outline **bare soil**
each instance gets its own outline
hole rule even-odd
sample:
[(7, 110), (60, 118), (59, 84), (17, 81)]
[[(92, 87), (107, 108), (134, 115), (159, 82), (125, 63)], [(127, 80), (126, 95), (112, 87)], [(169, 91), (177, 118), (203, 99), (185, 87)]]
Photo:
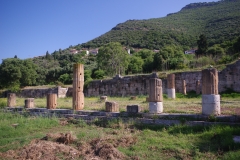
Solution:
[(128, 136), (122, 137), (118, 139), (110, 138), (98, 138), (94, 139), (89, 142), (85, 142), (79, 141), (70, 133), (63, 134), (62, 132), (58, 134), (48, 134), (41, 139), (35, 139), (31, 141), (28, 145), (20, 149), (16, 150), (10, 150), (4, 153), (0, 153), (0, 157), (7, 159), (13, 159), (20, 160), (27, 159), (50, 160), (71, 159), (75, 159), (80, 158), (88, 160), (91, 159), (99, 160), (114, 159), (126, 159), (127, 157), (120, 152), (117, 148), (119, 146), (124, 147), (128, 147), (136, 143), (137, 141), (136, 137)]

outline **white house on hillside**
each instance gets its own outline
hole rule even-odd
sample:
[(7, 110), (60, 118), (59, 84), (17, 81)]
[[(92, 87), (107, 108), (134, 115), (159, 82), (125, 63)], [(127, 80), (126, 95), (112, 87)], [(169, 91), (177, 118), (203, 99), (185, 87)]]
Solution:
[(196, 49), (190, 49), (192, 50), (187, 50), (186, 49), (185, 54), (195, 54)]

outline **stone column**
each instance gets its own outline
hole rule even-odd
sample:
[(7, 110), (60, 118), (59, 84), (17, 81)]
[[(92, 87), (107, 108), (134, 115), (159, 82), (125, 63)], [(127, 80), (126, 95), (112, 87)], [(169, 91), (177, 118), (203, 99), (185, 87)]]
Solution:
[(209, 69), (202, 70), (202, 114), (205, 115), (217, 115), (221, 114), (220, 107), (220, 96), (218, 93), (218, 73), (217, 69), (213, 68), (209, 68)]
[(168, 74), (167, 77), (167, 90), (168, 98), (172, 98), (175, 99), (175, 74)]
[(34, 102), (34, 98), (29, 98), (25, 99), (24, 103), (25, 101), (25, 106), (23, 107), (28, 108), (34, 108), (35, 107)]
[(8, 93), (8, 94), (7, 98), (8, 96), (7, 102), (7, 107), (15, 107), (16, 105), (16, 94), (14, 93)]
[(84, 65), (82, 64), (74, 64), (73, 67), (73, 99), (72, 104), (73, 110), (82, 110), (84, 107), (84, 96), (83, 92), (84, 82)]
[(56, 94), (51, 93), (47, 94), (47, 109), (56, 109), (57, 105), (57, 94)]
[(187, 94), (186, 91), (186, 81), (184, 80), (182, 80), (182, 92), (185, 96)]
[(200, 84), (200, 80), (197, 80), (196, 82), (195, 91), (196, 89), (196, 94), (200, 94), (201, 92)]
[(149, 92), (149, 96), (148, 100), (149, 104), (149, 112), (152, 113), (162, 113), (163, 111), (163, 105), (162, 101), (163, 103), (162, 88), (162, 83), (161, 79), (155, 78), (151, 78), (149, 82), (149, 88), (150, 88)]

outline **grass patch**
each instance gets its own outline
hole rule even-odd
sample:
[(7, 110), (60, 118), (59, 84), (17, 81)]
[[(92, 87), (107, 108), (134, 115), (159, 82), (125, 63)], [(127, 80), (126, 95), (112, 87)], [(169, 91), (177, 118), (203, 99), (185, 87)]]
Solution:
[(5, 151), (9, 149), (15, 149), (23, 145), (28, 142), (29, 142), (30, 139), (34, 137), (38, 137), (41, 132), (41, 130), (54, 127), (54, 126), (58, 125), (57, 120), (58, 119), (53, 118), (33, 117), (25, 117), (21, 115), (17, 114), (12, 114), (8, 113), (0, 112), (0, 146), (4, 146), (5, 147), (0, 147), (0, 151)]
[[(71, 119), (63, 119), (36, 117), (20, 116), (22, 115), (0, 112), (0, 156), (6, 156), (7, 150), (12, 149), (11, 154), (24, 153), (23, 150), (30, 147), (28, 146), (36, 147), (35, 143), (43, 145), (48, 145), (49, 150), (53, 149), (49, 145), (68, 148), (71, 147), (76, 153), (74, 158), (79, 159), (99, 157), (103, 159), (109, 159), (112, 155), (112, 159), (122, 157), (119, 159), (136, 159), (143, 160), (147, 159), (152, 160), (161, 158), (162, 159), (239, 159), (240, 144), (233, 142), (233, 136), (240, 134), (240, 127), (220, 126), (211, 126), (207, 127), (197, 126), (192, 127), (183, 125), (170, 126), (148, 125), (129, 123), (125, 123), (120, 119), (107, 120), (101, 119), (97, 119), (92, 123), (87, 123), (83, 120)], [(56, 135), (64, 135), (64, 131), (72, 134), (71, 135), (76, 135), (71, 144), (65, 144), (59, 145), (60, 142)], [(63, 149), (56, 151), (55, 150), (51, 151), (52, 155), (51, 156), (61, 157), (61, 159), (67, 159), (67, 155), (71, 153)], [(46, 134), (50, 137), (54, 137), (58, 143), (52, 142), (52, 139), (41, 140)], [(45, 149), (42, 147), (36, 152), (43, 153), (41, 149)], [(16, 128), (11, 125), (17, 123), (19, 124)], [(59, 121), (66, 121), (66, 123), (59, 124)], [(37, 139), (37, 141), (32, 141), (33, 139)]]

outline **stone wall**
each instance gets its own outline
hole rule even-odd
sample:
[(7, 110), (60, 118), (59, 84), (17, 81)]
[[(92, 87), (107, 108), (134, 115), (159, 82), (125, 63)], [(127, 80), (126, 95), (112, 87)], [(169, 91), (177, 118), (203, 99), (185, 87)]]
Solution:
[[(68, 94), (67, 95), (68, 91), (68, 88), (63, 88), (59, 86), (60, 87), (52, 88), (35, 89), (23, 89), (18, 93), (16, 93), (17, 97), (30, 98), (43, 98), (47, 96), (47, 94), (52, 93), (54, 93), (58, 95), (58, 98), (65, 98)], [(3, 93), (3, 97), (6, 97), (9, 92), (8, 90), (7, 92)]]
[(130, 76), (122, 77), (118, 75), (112, 79), (106, 80), (102, 80), (92, 81), (84, 91), (85, 96), (98, 96), (103, 95), (116, 96), (120, 96), (139, 95), (147, 95), (149, 91), (149, 79), (151, 78), (155, 78), (158, 76), (155, 74), (150, 74), (152, 75), (148, 75)]
[(218, 88), (219, 92), (221, 92), (229, 88), (232, 89), (237, 92), (240, 92), (240, 58), (236, 63), (229, 65), (223, 70), (218, 74), (219, 80), (218, 84), (219, 82)]
[[(149, 79), (153, 77), (158, 77), (154, 73), (153, 75), (149, 75), (129, 76), (123, 77), (117, 76), (112, 79), (108, 80), (100, 80), (92, 81), (89, 85), (85, 90), (85, 96), (97, 96), (102, 95), (117, 96), (140, 95), (148, 95), (149, 87)], [(237, 92), (240, 92), (240, 59), (235, 63), (227, 66), (224, 70), (220, 71), (218, 75), (219, 79), (218, 88), (219, 94), (227, 89), (231, 89)], [(185, 80), (186, 84), (186, 92), (192, 91), (196, 91), (196, 82), (200, 79), (200, 89), (202, 85), (202, 71), (197, 71), (195, 72), (187, 72), (175, 73), (175, 89), (177, 93), (182, 92), (182, 80)], [(162, 85), (163, 93), (167, 93), (167, 80), (162, 78)]]

